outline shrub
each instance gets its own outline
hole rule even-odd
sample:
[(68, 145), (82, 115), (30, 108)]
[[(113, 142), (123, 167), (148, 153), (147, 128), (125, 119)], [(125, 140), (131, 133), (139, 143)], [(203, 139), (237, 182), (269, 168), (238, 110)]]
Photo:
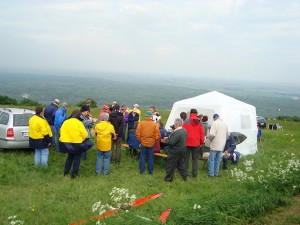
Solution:
[(23, 98), (19, 101), (19, 105), (24, 106), (38, 106), (39, 104), (38, 102), (28, 98)]
[(0, 105), (17, 105), (18, 103), (16, 99), (8, 97), (9, 96), (1, 96), (0, 94)]

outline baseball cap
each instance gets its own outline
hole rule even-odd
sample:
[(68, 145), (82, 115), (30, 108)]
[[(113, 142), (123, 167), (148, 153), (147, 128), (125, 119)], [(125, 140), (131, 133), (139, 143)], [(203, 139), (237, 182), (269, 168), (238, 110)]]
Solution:
[(213, 116), (214, 120), (215, 118), (219, 118), (219, 115), (218, 114), (214, 114)]

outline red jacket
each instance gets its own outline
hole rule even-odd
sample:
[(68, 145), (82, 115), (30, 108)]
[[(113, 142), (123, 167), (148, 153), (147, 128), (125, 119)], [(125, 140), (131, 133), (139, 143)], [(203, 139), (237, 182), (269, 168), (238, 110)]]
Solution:
[(205, 138), (204, 133), (204, 128), (201, 124), (200, 126), (200, 121), (196, 114), (194, 113), (192, 113), (189, 118), (190, 122), (191, 123), (184, 123), (183, 126), (186, 129), (187, 133), (186, 146), (192, 147), (196, 147), (201, 146), (204, 142)]

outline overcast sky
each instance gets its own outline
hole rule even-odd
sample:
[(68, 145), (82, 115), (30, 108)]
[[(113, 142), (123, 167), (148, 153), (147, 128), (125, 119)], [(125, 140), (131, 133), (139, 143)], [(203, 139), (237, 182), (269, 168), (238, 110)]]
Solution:
[(108, 71), (124, 73), (160, 74), (184, 76), (222, 77), (236, 79), (251, 79), (278, 82), (290, 82), (300, 84), (300, 9), (300, 0), (168, 0), (164, 1), (148, 0), (95, 1), (39, 0), (0, 0), (0, 69), (33, 69), (76, 70)]

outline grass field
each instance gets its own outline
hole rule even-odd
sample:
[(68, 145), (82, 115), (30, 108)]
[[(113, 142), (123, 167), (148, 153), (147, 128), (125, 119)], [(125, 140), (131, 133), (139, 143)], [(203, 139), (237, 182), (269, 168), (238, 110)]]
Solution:
[[(129, 208), (127, 212), (120, 212), (106, 219), (100, 220), (101, 224), (160, 224), (159, 216), (167, 208), (172, 208), (173, 210), (167, 220), (167, 224), (270, 224), (270, 218), (266, 216), (280, 207), (289, 205), (292, 197), (300, 193), (300, 163), (299, 140), (300, 130), (299, 123), (279, 121), (284, 130), (263, 130), (263, 141), (258, 143), (259, 153), (241, 158), (238, 166), (229, 165), (229, 170), (221, 170), (219, 178), (207, 178), (207, 171), (200, 160), (198, 178), (183, 182), (177, 172), (172, 183), (164, 183), (165, 170), (160, 168), (159, 159), (155, 159), (155, 175), (139, 175), (138, 162), (133, 159), (123, 151), (120, 165), (111, 164), (109, 176), (95, 175), (96, 149), (95, 147), (88, 151), (88, 157), (86, 161), (82, 161), (80, 168), (80, 178), (73, 180), (62, 175), (66, 156), (51, 149), (47, 169), (33, 166), (34, 152), (26, 150), (0, 151), (0, 224), (28, 224), (32, 225), (45, 224), (67, 224), (96, 215), (99, 211), (92, 212), (92, 206), (101, 200), (101, 205), (109, 204), (116, 207), (116, 204), (109, 195), (114, 187), (127, 189), (130, 195), (134, 194), (138, 198), (157, 193), (164, 193), (161, 197), (148, 202), (141, 206)], [(300, 224), (300, 218), (299, 214), (279, 220), (279, 224)], [(167, 121), (168, 111), (161, 112), (163, 120)], [(93, 109), (92, 113), (96, 118), (100, 109)], [(85, 224), (96, 224), (97, 220), (89, 220)]]

